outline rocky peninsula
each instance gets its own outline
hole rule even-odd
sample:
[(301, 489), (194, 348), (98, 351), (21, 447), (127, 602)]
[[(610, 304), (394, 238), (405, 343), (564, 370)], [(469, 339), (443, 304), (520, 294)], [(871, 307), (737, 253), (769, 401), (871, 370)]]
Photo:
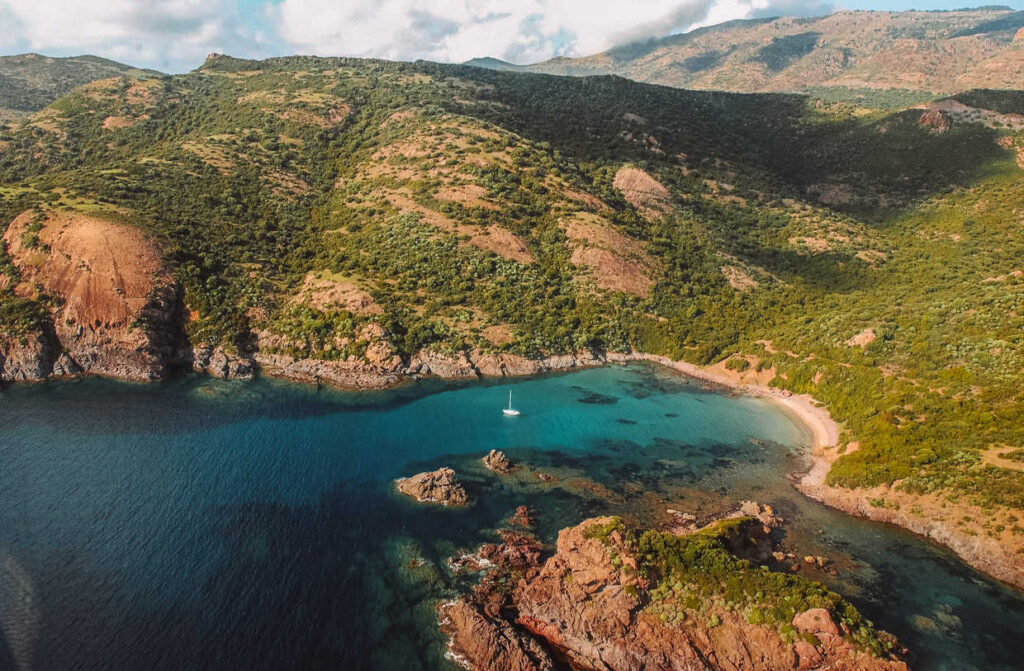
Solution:
[(907, 671), (907, 665), (892, 652), (899, 648), (892, 636), (875, 630), (846, 602), (817, 583), (795, 576), (773, 573), (757, 564), (770, 555), (769, 529), (762, 519), (742, 516), (720, 521), (683, 535), (631, 528), (617, 518), (593, 518), (560, 532), (555, 553), (542, 561), (519, 548), (534, 546), (520, 534), (508, 534), (504, 550), (486, 549), (492, 567), (473, 593), (438, 607), (443, 630), (450, 638), (450, 655), (466, 668), (478, 671), (494, 669), (542, 670), (563, 668), (566, 660), (572, 668), (607, 671), (638, 671), (649, 667), (683, 671), (827, 669), (835, 671)]

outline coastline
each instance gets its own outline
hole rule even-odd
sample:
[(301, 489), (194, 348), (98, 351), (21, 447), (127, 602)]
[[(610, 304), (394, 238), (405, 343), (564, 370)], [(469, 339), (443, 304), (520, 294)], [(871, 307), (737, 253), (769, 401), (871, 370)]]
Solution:
[[(969, 566), (1019, 591), (1024, 591), (1024, 541), (1007, 530), (995, 538), (956, 524), (965, 518), (979, 520), (989, 519), (991, 512), (964, 502), (950, 502), (940, 494), (916, 495), (899, 490), (898, 485), (851, 489), (826, 484), (827, 476), (834, 462), (842, 456), (838, 448), (841, 427), (831, 416), (826, 407), (820, 405), (809, 395), (798, 395), (761, 384), (744, 382), (741, 375), (732, 371), (705, 368), (655, 355), (608, 355), (609, 362), (645, 360), (660, 364), (685, 375), (754, 396), (769, 399), (805, 426), (811, 436), (811, 468), (802, 474), (794, 474), (794, 487), (807, 497), (850, 515), (898, 527), (934, 542), (950, 550)], [(856, 443), (851, 442), (846, 449), (856, 449)]]
[[(952, 503), (939, 494), (915, 495), (897, 490), (899, 483), (867, 489), (848, 489), (825, 484), (832, 465), (840, 456), (837, 446), (842, 428), (811, 395), (799, 395), (767, 385), (771, 378), (759, 373), (728, 370), (722, 361), (707, 368), (647, 352), (563, 355), (534, 360), (508, 354), (462, 353), (457, 359), (429, 351), (416, 355), (407, 367), (336, 361), (298, 360), (284, 355), (257, 355), (255, 360), (237, 359), (216, 349), (211, 357), (197, 357), (195, 369), (215, 377), (245, 379), (260, 375), (309, 384), (324, 384), (348, 391), (367, 391), (391, 388), (428, 377), (447, 379), (477, 379), (489, 377), (520, 377), (641, 361), (657, 364), (684, 376), (772, 402), (805, 428), (809, 435), (812, 465), (806, 472), (793, 474), (795, 488), (805, 496), (852, 515), (897, 526), (951, 549), (969, 566), (1024, 592), (1024, 538), (1006, 530), (995, 538), (957, 523), (963, 519), (986, 520), (992, 513), (964, 502)], [(856, 443), (850, 443), (846, 449), (856, 449)]]

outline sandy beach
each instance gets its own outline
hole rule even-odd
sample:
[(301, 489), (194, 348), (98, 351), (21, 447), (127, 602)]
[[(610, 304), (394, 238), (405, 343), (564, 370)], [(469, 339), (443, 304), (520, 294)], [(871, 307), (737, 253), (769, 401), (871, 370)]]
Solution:
[[(675, 361), (666, 357), (641, 353), (625, 354), (608, 353), (607, 358), (609, 362), (648, 361), (670, 368), (687, 376), (736, 390), (750, 395), (768, 399), (776, 403), (788, 412), (807, 428), (811, 436), (811, 446), (814, 452), (837, 445), (841, 428), (839, 424), (833, 420), (827, 409), (810, 396), (805, 394), (801, 395), (759, 384), (751, 384), (743, 381), (740, 374), (733, 371), (704, 368), (684, 361)], [(824, 466), (824, 471), (821, 475), (822, 482), (831, 462), (824, 458), (816, 458), (813, 471)]]

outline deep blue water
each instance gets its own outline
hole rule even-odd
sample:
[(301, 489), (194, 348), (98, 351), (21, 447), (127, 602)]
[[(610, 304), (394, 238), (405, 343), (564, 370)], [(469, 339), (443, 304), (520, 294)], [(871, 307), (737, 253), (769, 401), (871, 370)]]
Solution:
[[(227, 382), (196, 377), (155, 385), (130, 385), (95, 379), (11, 388), (0, 393), (0, 669), (282, 669), (449, 669), (433, 606), (466, 586), (444, 568), (447, 556), (495, 538), (493, 530), (521, 503), (537, 508), (542, 539), (552, 541), (559, 528), (596, 514), (623, 513), (656, 524), (667, 507), (710, 515), (749, 497), (773, 505), (787, 520), (785, 544), (802, 554), (826, 554), (841, 568), (838, 577), (815, 573), (915, 651), (917, 669), (1014, 669), (1024, 660), (1024, 598), (966, 568), (947, 552), (898, 530), (844, 516), (799, 496), (784, 477), (805, 465), (803, 428), (767, 401), (711, 393), (662, 369), (637, 364), (499, 384), (420, 384), (389, 392), (354, 395), (271, 381)], [(464, 511), (421, 506), (392, 493), (391, 479), (444, 465), (455, 467), (477, 503)], [(485, 472), (478, 458), (497, 447), (526, 467), (511, 478)], [(505, 419), (500, 412), (511, 386), (522, 417)], [(540, 481), (538, 470), (556, 476), (554, 484)]]

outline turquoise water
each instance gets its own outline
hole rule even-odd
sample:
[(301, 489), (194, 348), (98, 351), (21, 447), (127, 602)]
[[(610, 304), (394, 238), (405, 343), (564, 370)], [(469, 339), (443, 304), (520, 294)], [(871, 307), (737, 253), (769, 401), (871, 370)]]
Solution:
[[(1024, 598), (966, 568), (947, 552), (900, 531), (837, 514), (796, 494), (784, 476), (805, 466), (803, 428), (767, 401), (716, 394), (655, 367), (636, 364), (499, 384), (420, 384), (389, 392), (355, 395), (277, 382), (227, 382), (194, 377), (157, 385), (129, 385), (94, 379), (13, 388), (0, 392), (0, 668), (217, 668), (449, 669), (434, 612), (436, 601), (467, 587), (445, 569), (447, 556), (495, 538), (493, 530), (521, 503), (537, 508), (542, 539), (552, 541), (559, 528), (597, 514), (624, 513), (651, 524), (662, 521), (666, 507), (712, 515), (748, 498), (772, 504), (787, 521), (784, 545), (798, 554), (827, 554), (840, 575), (817, 574), (915, 651), (918, 669), (1012, 669), (1024, 658)], [(465, 511), (420, 506), (392, 493), (391, 479), (444, 465), (456, 468), (476, 503)], [(501, 448), (526, 468), (504, 479), (484, 470), (478, 459), (491, 448)], [(511, 386), (522, 417), (501, 416)], [(556, 477), (543, 483), (539, 471)]]

